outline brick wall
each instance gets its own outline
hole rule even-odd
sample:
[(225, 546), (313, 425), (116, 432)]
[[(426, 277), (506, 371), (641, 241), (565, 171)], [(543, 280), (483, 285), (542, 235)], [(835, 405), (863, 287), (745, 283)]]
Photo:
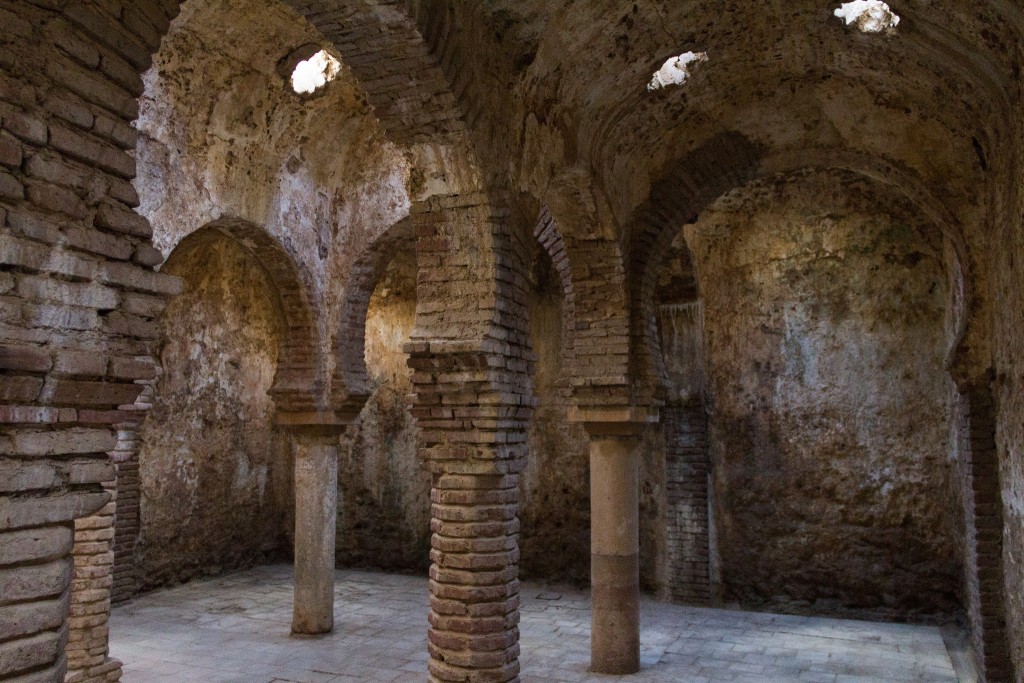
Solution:
[(115, 508), (117, 504), (116, 481), (104, 483), (104, 488), (110, 493), (111, 499), (98, 513), (75, 521), (73, 553), (74, 565), (71, 593), (71, 608), (68, 622), (69, 636), (66, 650), (68, 661), (68, 673), (65, 683), (87, 683), (120, 680), (121, 662), (109, 657), (109, 620), (111, 599), (114, 529)]
[[(97, 662), (103, 655), (105, 599), (90, 590), (108, 591), (110, 528), (110, 493), (102, 486), (116, 476), (107, 453), (117, 446), (116, 426), (127, 420), (120, 407), (134, 402), (141, 388), (135, 381), (153, 377), (152, 346), (163, 299), (180, 291), (179, 280), (152, 271), (160, 256), (149, 244), (149, 223), (132, 211), (139, 201), (133, 188), (135, 133), (131, 126), (141, 89), (141, 74), (178, 4), (158, 1), (75, 3), (34, 0), (0, 3), (0, 18), (8, 28), (0, 52), (0, 395), (0, 494), (0, 565), (0, 679), (26, 672), (23, 680), (60, 680), (66, 668), (65, 643), (75, 661)], [(78, 553), (71, 555), (73, 522), (103, 509), (103, 521), (93, 517), (80, 523)], [(93, 637), (68, 626), (95, 626)], [(72, 601), (74, 620), (66, 621)]]
[(707, 415), (701, 402), (697, 401), (682, 405), (666, 405), (661, 410), (661, 423), (665, 433), (666, 447), (666, 549), (668, 565), (666, 583), (671, 599), (690, 605), (709, 606), (711, 601), (709, 528)]
[(1006, 623), (1003, 571), (1003, 531), (1002, 502), (995, 434), (996, 418), (990, 387), (971, 387), (960, 394), (957, 409), (957, 442), (959, 495), (964, 508), (965, 538), (965, 596), (971, 632), (971, 642), (984, 683), (1012, 683), (1014, 679)]
[(139, 586), (139, 568), (137, 564), (136, 547), (141, 530), (140, 521), (139, 429), (143, 417), (149, 409), (155, 391), (156, 379), (143, 382), (144, 387), (140, 397), (128, 412), (138, 416), (120, 426), (117, 448), (110, 454), (116, 466), (117, 505), (114, 518), (113, 569), (112, 603), (124, 602), (134, 596)]

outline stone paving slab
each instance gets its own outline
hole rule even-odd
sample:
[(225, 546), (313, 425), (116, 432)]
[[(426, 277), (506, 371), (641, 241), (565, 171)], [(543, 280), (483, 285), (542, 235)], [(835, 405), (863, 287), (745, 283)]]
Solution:
[[(426, 578), (339, 569), (336, 579), (335, 633), (319, 639), (293, 638), (289, 633), (292, 604), (292, 572), (289, 566), (272, 566), (151, 593), (113, 611), (111, 622), (111, 655), (124, 662), (123, 683), (315, 683), (424, 681), (426, 677), (426, 619), (428, 598)], [(584, 592), (524, 583), (521, 630), (523, 683), (606, 683), (619, 680), (630, 683), (884, 683), (889, 682), (958, 683), (951, 661), (938, 628), (692, 608), (644, 600), (642, 604), (642, 672), (626, 678), (589, 674), (589, 596)]]

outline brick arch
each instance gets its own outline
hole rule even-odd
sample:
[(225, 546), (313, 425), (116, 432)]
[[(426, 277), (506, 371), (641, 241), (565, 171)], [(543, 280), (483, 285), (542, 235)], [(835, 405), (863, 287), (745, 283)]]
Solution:
[[(333, 43), (357, 79), (391, 140), (409, 148), (415, 166), (427, 166), (430, 174), (412, 208), (420, 264), (416, 337), (409, 362), (418, 371), (416, 416), (424, 434), (422, 453), (432, 472), (437, 496), (447, 502), (436, 506), (430, 642), (432, 680), (461, 681), (471, 676), (504, 682), (518, 673), (518, 617), (517, 546), (518, 476), (525, 453), (525, 432), (532, 410), (528, 374), (532, 360), (523, 316), (525, 293), (516, 264), (521, 245), (509, 232), (507, 211), (486, 192), (459, 105), (437, 56), (444, 46), (423, 38), (432, 18), (414, 3), (389, 0), (287, 0)], [(101, 285), (84, 294), (94, 298), (74, 313), (81, 325), (97, 326), (99, 334), (62, 333), (59, 348), (38, 349), (28, 340), (0, 350), (0, 371), (24, 396), (19, 404), (0, 406), (4, 419), (21, 430), (48, 429), (61, 436), (52, 460), (65, 479), (39, 492), (51, 507), (18, 507), (15, 528), (45, 531), (47, 546), (17, 561), (50, 561), (53, 571), (64, 572), (70, 557), (69, 523), (102, 508), (110, 499), (100, 486), (112, 477), (105, 452), (117, 445), (113, 427), (125, 417), (116, 409), (139, 396), (138, 380), (151, 369), (128, 362), (149, 354), (162, 300), (178, 292), (180, 280), (153, 271), (162, 258), (151, 246), (152, 228), (135, 210), (140, 202), (133, 185), (137, 133), (132, 127), (144, 88), (142, 79), (181, 5), (177, 0), (105, 0), (101, 2), (26, 2), (1, 11), (9, 26), (15, 58), (0, 64), (1, 127), (0, 221), (13, 225), (17, 214), (6, 205), (30, 209), (17, 215), (17, 240), (0, 245), (4, 265)], [(22, 634), (35, 653), (24, 669), (55, 680), (64, 673), (60, 628)], [(316, 374), (292, 345), (287, 369), (274, 382), (281, 405), (310, 409), (318, 402), (301, 386)], [(493, 500), (502, 500), (501, 517), (482, 538), (463, 539), (459, 520), (493, 512)], [(505, 617), (500, 626), (462, 619), (461, 614), (478, 607)], [(495, 564), (485, 586), (461, 570), (482, 561)], [(69, 454), (89, 466), (76, 473), (61, 469)], [(58, 623), (67, 623), (68, 606), (50, 606)], [(79, 364), (71, 381), (64, 381), (71, 357)], [(97, 343), (109, 357), (94, 359)], [(299, 329), (312, 329), (299, 317)]]
[(651, 403), (667, 383), (667, 375), (661, 355), (654, 312), (654, 294), (663, 259), (682, 226), (695, 219), (701, 211), (730, 189), (744, 185), (757, 176), (762, 150), (741, 135), (731, 132), (717, 136), (692, 151), (674, 165), (653, 185), (647, 202), (634, 211), (630, 271), (631, 344), (634, 351), (630, 356), (630, 375), (635, 379), (634, 398), (640, 404)]
[(970, 324), (977, 305), (974, 294), (976, 287), (972, 258), (963, 227), (954, 214), (915, 177), (894, 165), (868, 155), (833, 149), (802, 149), (764, 156), (758, 148), (738, 134), (728, 133), (713, 140), (693, 152), (672, 168), (653, 188), (648, 201), (634, 213), (631, 301), (634, 375), (638, 380), (639, 400), (650, 403), (659, 396), (667, 380), (654, 317), (654, 293), (663, 257), (683, 225), (696, 220), (699, 214), (725, 193), (759, 179), (774, 175), (795, 173), (805, 170), (846, 170), (895, 188), (918, 207), (951, 243), (956, 261), (952, 281), (958, 292), (950, 292), (954, 298), (955, 334), (946, 360), (951, 371), (959, 349), (972, 337)]
[(415, 239), (411, 218), (406, 218), (393, 225), (375, 240), (354, 262), (348, 278), (342, 303), (337, 336), (335, 344), (335, 366), (332, 384), (332, 404), (338, 410), (344, 412), (358, 411), (369, 395), (368, 374), (365, 358), (365, 327), (370, 301), (376, 286), (385, 272), (389, 263), (403, 246), (414, 243)]
[(541, 211), (533, 233), (534, 237), (550, 259), (560, 282), (562, 294), (562, 324), (563, 328), (561, 353), (563, 361), (561, 374), (570, 378), (574, 373), (574, 344), (576, 332), (576, 295), (573, 283), (572, 266), (564, 238), (554, 218), (546, 206)]
[(326, 402), (326, 387), (322, 377), (324, 362), (320, 356), (316, 321), (320, 317), (318, 309), (302, 280), (299, 268), (286, 249), (264, 229), (244, 219), (225, 217), (212, 222), (188, 235), (177, 244), (169, 259), (177, 258), (203, 246), (211, 239), (226, 238), (239, 245), (265, 273), (277, 297), (276, 304), (283, 317), (284, 327), (276, 374), (270, 393), (275, 401), (278, 412), (295, 413), (313, 412), (324, 409)]
[(433, 142), (462, 134), (465, 130), (464, 119), (451, 95), (448, 81), (411, 12), (410, 4), (401, 0), (284, 0), (307, 19), (337, 50), (360, 84), (389, 138), (397, 144), (404, 146), (425, 142)]

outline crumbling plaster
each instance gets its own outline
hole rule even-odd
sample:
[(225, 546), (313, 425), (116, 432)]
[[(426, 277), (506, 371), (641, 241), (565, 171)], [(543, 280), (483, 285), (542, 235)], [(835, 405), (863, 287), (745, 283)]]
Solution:
[(717, 544), (723, 599), (793, 609), (942, 614), (954, 610), (960, 590), (956, 545), (958, 511), (953, 503), (948, 434), (953, 383), (944, 368), (946, 299), (942, 236), (892, 190), (849, 174), (834, 172), (768, 179), (727, 194), (685, 231), (703, 300)]
[[(329, 359), (338, 323), (338, 307), (352, 262), (389, 227), (409, 214), (411, 166), (403, 153), (387, 140), (350, 71), (345, 69), (329, 86), (309, 97), (294, 93), (277, 70), (277, 60), (285, 57), (290, 47), (323, 40), (314, 29), (281, 2), (221, 0), (210, 3), (186, 3), (144, 79), (146, 86), (138, 126), (142, 134), (138, 149), (140, 174), (136, 182), (142, 202), (140, 210), (154, 224), (154, 243), (166, 257), (185, 236), (222, 217), (243, 219), (265, 229), (295, 261), (313, 306), (324, 313), (318, 317), (321, 356)], [(254, 52), (252, 45), (266, 46)]]

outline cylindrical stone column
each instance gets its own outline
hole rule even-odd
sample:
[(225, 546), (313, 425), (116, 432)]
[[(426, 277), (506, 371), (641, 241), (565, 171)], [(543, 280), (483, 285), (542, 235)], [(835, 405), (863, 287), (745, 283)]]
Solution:
[(639, 462), (636, 439), (629, 436), (593, 435), (590, 442), (592, 589), (592, 651), (591, 670), (596, 673), (620, 675), (637, 673), (640, 666), (639, 589), (639, 495), (638, 488)]
[(297, 437), (295, 452), (295, 493), (294, 604), (292, 630), (294, 634), (313, 635), (330, 633), (333, 627), (338, 457), (337, 440), (323, 437)]

